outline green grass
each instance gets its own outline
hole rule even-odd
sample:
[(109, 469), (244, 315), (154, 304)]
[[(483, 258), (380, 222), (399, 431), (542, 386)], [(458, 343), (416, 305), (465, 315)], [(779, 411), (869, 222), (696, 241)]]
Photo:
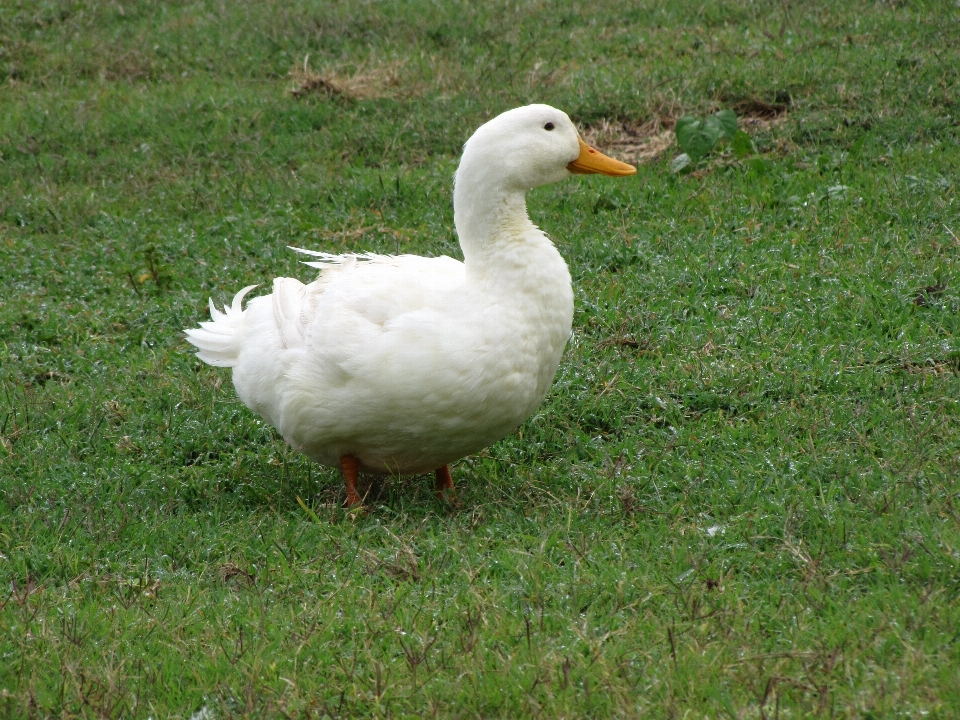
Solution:
[[(960, 709), (960, 9), (955, 2), (721, 3), (597, 0), (588, 6), (549, 2), (115, 2), (0, 0), (0, 713), (12, 717), (396, 717), (955, 718)], [(339, 475), (304, 461), (237, 401), (227, 373), (200, 364), (180, 334), (205, 316), (205, 303), (277, 275), (311, 276), (286, 247), (457, 255), (449, 188), (460, 145), (480, 123), (502, 110), (536, 100), (555, 104), (586, 128), (605, 120), (631, 123), (776, 100), (793, 100), (783, 122), (752, 132), (760, 157), (742, 161), (715, 153), (694, 175), (671, 174), (673, 149), (630, 181), (584, 178), (532, 192), (529, 207), (572, 266), (577, 300), (573, 335), (548, 401), (517, 433), (454, 468), (462, 506), (450, 510), (433, 499), (428, 477), (386, 481), (364, 518), (347, 517)], [(379, 97), (290, 96), (290, 73), (308, 55), (315, 71), (396, 73)]]

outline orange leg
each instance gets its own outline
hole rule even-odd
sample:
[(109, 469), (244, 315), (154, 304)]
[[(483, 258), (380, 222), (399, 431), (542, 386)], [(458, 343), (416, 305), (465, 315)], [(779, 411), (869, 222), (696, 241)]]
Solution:
[(443, 501), (445, 491), (450, 491), (451, 497), (454, 492), (454, 486), (448, 464), (435, 470), (436, 484), (435, 486), (437, 498)]
[(356, 506), (362, 502), (361, 498), (357, 492), (356, 485), (359, 469), (359, 463), (358, 459), (350, 455), (344, 455), (340, 459), (343, 474), (346, 486), (347, 496), (347, 506), (350, 507)]

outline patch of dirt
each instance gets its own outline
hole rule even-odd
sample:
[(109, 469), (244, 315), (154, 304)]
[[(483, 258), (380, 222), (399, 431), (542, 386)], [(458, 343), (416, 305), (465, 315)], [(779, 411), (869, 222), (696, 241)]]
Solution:
[(298, 98), (314, 93), (321, 93), (331, 97), (340, 97), (353, 100), (363, 100), (397, 96), (407, 94), (402, 86), (400, 72), (404, 63), (400, 62), (387, 63), (374, 66), (361, 66), (351, 74), (340, 72), (334, 69), (315, 74), (309, 67), (309, 55), (306, 55), (302, 66), (296, 66), (289, 72), (294, 84), (290, 91), (292, 96)]
[(941, 280), (933, 285), (928, 286), (919, 291), (913, 300), (914, 305), (921, 307), (931, 305), (936, 298), (943, 294), (947, 287)]
[[(683, 113), (676, 116), (660, 115), (641, 123), (626, 121), (602, 120), (583, 129), (582, 134), (585, 141), (605, 153), (620, 160), (638, 165), (654, 162), (676, 144), (674, 129), (676, 121)], [(768, 131), (786, 120), (788, 107), (787, 103), (769, 103), (758, 100), (744, 100), (730, 106), (737, 114), (739, 128), (749, 133)]]
[(655, 161), (671, 146), (675, 143), (675, 136), (672, 128), (675, 122), (674, 118), (657, 117), (642, 124), (632, 123), (628, 121), (612, 121), (604, 120), (583, 129), (582, 136), (587, 143), (599, 149), (606, 154), (626, 162), (641, 164)]
[(737, 113), (739, 128), (747, 131), (754, 130), (767, 131), (773, 126), (781, 124), (786, 120), (789, 107), (792, 103), (789, 94), (778, 95), (779, 100), (772, 102), (755, 99), (747, 99), (733, 103), (730, 107)]
[(227, 583), (235, 579), (243, 582), (249, 586), (255, 585), (256, 581), (256, 577), (235, 563), (228, 562), (220, 566), (218, 574), (222, 583)]

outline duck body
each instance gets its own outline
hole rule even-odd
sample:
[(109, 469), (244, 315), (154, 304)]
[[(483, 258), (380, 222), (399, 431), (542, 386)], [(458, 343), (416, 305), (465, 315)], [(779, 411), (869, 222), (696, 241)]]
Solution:
[(318, 463), (347, 468), (343, 458), (353, 458), (353, 471), (402, 474), (438, 470), (455, 460), (478, 451), (513, 431), (534, 412), (547, 394), (572, 327), (573, 295), (568, 267), (550, 239), (528, 219), (524, 197), (529, 188), (569, 177), (571, 172), (605, 172), (597, 169), (576, 170), (576, 163), (588, 152), (622, 166), (617, 175), (636, 171), (585, 146), (564, 112), (537, 104), (504, 113), (480, 128), (467, 143), (455, 180), (455, 222), (465, 260), (411, 256), (339, 255), (303, 251), (318, 258), (308, 263), (322, 271), (309, 285), (292, 278), (275, 278), (272, 293), (255, 298), (241, 309), (245, 288), (222, 313), (211, 305), (212, 320), (186, 333), (201, 359), (211, 364), (232, 367), (234, 386), (245, 405), (276, 427), (288, 443)]
[(531, 239), (516, 248), (515, 267), (526, 272), (480, 276), (468, 274), (464, 264), (450, 258), (392, 257), (348, 257), (322, 271), (319, 279), (306, 285), (290, 278), (277, 278), (272, 294), (253, 299), (244, 312), (242, 332), (256, 341), (244, 343), (233, 368), (233, 381), (241, 401), (277, 428), (286, 441), (316, 462), (337, 467), (345, 454), (355, 456), (364, 471), (399, 474), (428, 472), (473, 453), (510, 433), (534, 412), (547, 393), (571, 329), (573, 301), (568, 267), (548, 239), (531, 226)]

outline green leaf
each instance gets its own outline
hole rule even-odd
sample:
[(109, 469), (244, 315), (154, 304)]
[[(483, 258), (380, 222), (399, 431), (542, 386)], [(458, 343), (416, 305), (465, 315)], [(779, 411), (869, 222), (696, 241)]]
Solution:
[(722, 129), (723, 136), (732, 141), (738, 132), (738, 120), (734, 111), (729, 109), (724, 109), (717, 112), (715, 116), (718, 120)]
[(683, 116), (676, 121), (675, 132), (679, 146), (687, 153), (689, 148), (694, 137), (698, 132), (702, 124), (701, 120), (692, 116)]
[(687, 153), (683, 153), (675, 158), (671, 163), (670, 168), (672, 172), (677, 173), (682, 171), (692, 164), (692, 158)]
[(708, 150), (714, 146), (724, 135), (724, 129), (717, 115), (712, 115), (707, 118), (703, 126), (703, 132), (710, 146)]
[(723, 129), (716, 115), (708, 117), (705, 121), (691, 116), (684, 116), (678, 120), (675, 129), (678, 143), (683, 151), (690, 156), (692, 162), (696, 162), (707, 154), (719, 140), (723, 133)]
[(748, 134), (742, 130), (738, 130), (731, 140), (731, 146), (736, 157), (741, 159), (757, 153), (756, 147)]
[(700, 141), (703, 152), (699, 154), (702, 157), (712, 150), (714, 145), (718, 143), (723, 135), (723, 129), (716, 115), (712, 115), (704, 121), (701, 133), (702, 137)]

